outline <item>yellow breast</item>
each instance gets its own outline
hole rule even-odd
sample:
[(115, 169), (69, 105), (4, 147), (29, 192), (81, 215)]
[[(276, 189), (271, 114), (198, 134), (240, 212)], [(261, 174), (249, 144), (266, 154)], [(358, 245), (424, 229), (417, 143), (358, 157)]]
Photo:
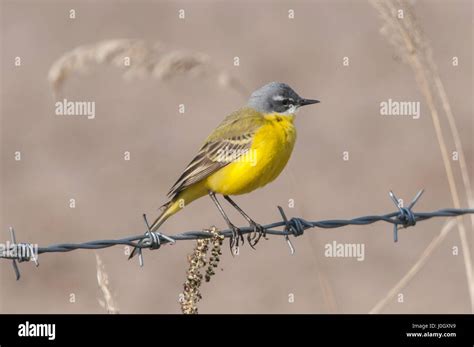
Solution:
[(255, 134), (251, 148), (247, 154), (241, 157), (236, 161), (226, 166), (208, 177), (206, 181), (207, 188), (217, 193), (225, 195), (235, 195), (247, 193), (255, 189), (263, 186), (274, 180), (281, 172), (286, 165), (291, 155), (296, 138), (296, 130), (293, 124), (294, 115), (286, 115), (273, 114), (265, 116), (265, 122)]

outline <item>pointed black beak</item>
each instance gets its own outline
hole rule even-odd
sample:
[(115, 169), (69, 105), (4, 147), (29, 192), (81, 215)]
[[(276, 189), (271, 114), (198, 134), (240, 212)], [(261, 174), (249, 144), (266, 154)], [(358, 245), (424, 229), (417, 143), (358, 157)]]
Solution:
[(309, 99), (300, 99), (299, 104), (301, 106), (303, 106), (313, 104), (320, 103), (320, 101), (319, 100)]

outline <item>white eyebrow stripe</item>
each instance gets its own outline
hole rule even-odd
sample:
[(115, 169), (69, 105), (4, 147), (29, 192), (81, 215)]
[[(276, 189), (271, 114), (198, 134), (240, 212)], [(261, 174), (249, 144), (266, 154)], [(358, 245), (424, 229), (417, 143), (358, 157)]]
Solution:
[(271, 98), (276, 101), (280, 101), (284, 100), (284, 97), (281, 95), (276, 95)]

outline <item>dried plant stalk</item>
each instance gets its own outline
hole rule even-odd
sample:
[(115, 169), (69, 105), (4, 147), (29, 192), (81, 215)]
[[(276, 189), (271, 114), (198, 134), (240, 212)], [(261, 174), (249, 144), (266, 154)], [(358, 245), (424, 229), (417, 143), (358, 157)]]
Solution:
[(215, 268), (217, 268), (220, 261), (220, 257), (222, 254), (221, 248), (224, 240), (224, 236), (217, 232), (217, 228), (214, 226), (209, 230), (213, 235), (210, 241), (212, 245), (211, 254), (208, 266), (206, 270), (205, 279), (208, 283), (211, 279), (211, 277), (215, 275)]
[(418, 259), (415, 263), (410, 269), (387, 294), (384, 298), (379, 301), (368, 313), (375, 314), (380, 313), (386, 305), (390, 303), (393, 298), (408, 284), (421, 269), (425, 265), (429, 258), (433, 253), (435, 249), (439, 246), (446, 237), (451, 230), (457, 223), (456, 219), (451, 219), (450, 221), (446, 222), (440, 232), (430, 243), (422, 253)]
[[(197, 304), (202, 298), (200, 287), (202, 283), (203, 276), (201, 271), (207, 264), (208, 266), (205, 275), (206, 282), (209, 282), (214, 273), (214, 268), (218, 267), (219, 257), (221, 254), (221, 248), (224, 237), (218, 232), (217, 228), (213, 226), (208, 230), (203, 230), (212, 233), (212, 238), (199, 239), (195, 248), (192, 254), (188, 256), (189, 268), (187, 272), (187, 278), (184, 284), (184, 291), (182, 294), (182, 298), (180, 301), (183, 314), (198, 314), (198, 309)], [(209, 259), (209, 263), (207, 263), (207, 253), (209, 248), (209, 244), (212, 244), (211, 255)]]
[[(431, 114), (444, 165), (453, 202), (455, 208), (461, 208), (460, 200), (453, 171), (441, 125), (438, 109), (435, 100), (441, 100), (445, 114), (448, 120), (456, 148), (459, 154), (460, 167), (469, 206), (473, 208), (473, 201), (470, 181), (462, 145), (449, 102), (435, 64), (431, 48), (416, 20), (413, 8), (406, 0), (369, 0), (382, 18), (384, 25), (381, 30), (382, 34), (399, 50), (402, 60), (411, 66), (419, 88), (425, 98)], [(471, 312), (474, 312), (474, 277), (470, 249), (462, 217), (457, 217), (457, 224), (460, 237), (464, 263), (471, 304)], [(403, 13), (403, 18), (398, 18), (397, 14), (400, 9)], [(471, 220), (474, 233), (474, 216), (471, 216)]]
[(101, 259), (98, 254), (96, 254), (97, 278), (99, 287), (103, 295), (103, 300), (101, 299), (98, 300), (101, 307), (105, 308), (109, 314), (118, 314), (119, 312), (118, 306), (113, 297), (111, 291), (109, 287), (109, 280), (107, 272), (105, 271), (105, 267)]
[(169, 49), (159, 42), (149, 43), (143, 40), (115, 39), (77, 47), (61, 56), (58, 60), (53, 63), (48, 74), (48, 79), (55, 94), (58, 95), (64, 83), (73, 73), (85, 71), (94, 65), (107, 65), (120, 68), (124, 71), (123, 76), (127, 78), (144, 77), (150, 76), (163, 81), (179, 76), (200, 77), (214, 78), (219, 86), (234, 90), (244, 96), (248, 96), (248, 91), (239, 80), (232, 76), (212, 62), (208, 56), (202, 53)]

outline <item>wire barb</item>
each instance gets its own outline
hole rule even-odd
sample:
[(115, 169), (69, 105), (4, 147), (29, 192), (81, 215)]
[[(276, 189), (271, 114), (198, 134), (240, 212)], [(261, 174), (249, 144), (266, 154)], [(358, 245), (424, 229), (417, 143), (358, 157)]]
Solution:
[[(289, 240), (289, 235), (290, 233), (294, 235), (296, 237), (301, 235), (304, 233), (304, 229), (301, 224), (297, 218), (293, 218), (289, 221), (286, 216), (285, 212), (281, 206), (278, 206), (278, 209), (283, 220), (285, 224), (285, 228), (284, 229), (286, 233), (284, 236), (290, 250), (291, 255), (295, 254), (295, 249), (290, 239)], [(295, 229), (294, 225), (298, 225)]]
[(138, 242), (137, 246), (137, 250), (139, 259), (139, 263), (140, 267), (143, 267), (144, 263), (142, 248), (146, 247), (151, 250), (155, 250), (161, 248), (161, 237), (166, 240), (171, 244), (175, 243), (174, 239), (170, 237), (160, 233), (151, 231), (150, 225), (149, 225), (146, 214), (143, 214), (143, 218), (147, 229), (143, 238)]
[[(289, 235), (296, 237), (302, 235), (306, 229), (315, 228), (324, 228), (329, 229), (342, 227), (350, 225), (367, 225), (378, 222), (385, 222), (393, 225), (394, 242), (398, 242), (398, 229), (412, 227), (418, 222), (435, 217), (454, 217), (469, 214), (474, 214), (474, 209), (443, 209), (431, 212), (413, 212), (412, 209), (424, 192), (421, 189), (407, 207), (401, 206), (398, 199), (392, 191), (388, 192), (390, 197), (397, 207), (398, 211), (382, 215), (369, 215), (346, 220), (335, 220), (307, 221), (302, 218), (293, 217), (289, 221), (282, 207), (278, 206), (282, 220), (262, 226), (266, 234), (284, 236), (291, 253), (295, 254), (295, 250), (290, 240)], [(113, 240), (97, 240), (81, 243), (66, 243), (33, 248), (32, 244), (25, 243), (17, 244), (14, 229), (10, 228), (12, 243), (9, 247), (0, 247), (0, 258), (13, 260), (13, 266), (17, 280), (21, 277), (17, 262), (33, 259), (38, 266), (37, 255), (44, 253), (67, 252), (79, 249), (100, 249), (118, 245), (124, 245), (135, 247), (140, 256), (140, 266), (143, 266), (142, 248), (158, 249), (164, 244), (169, 243), (173, 244), (177, 241), (193, 240), (211, 237), (210, 233), (203, 231), (188, 231), (177, 234), (172, 237), (156, 232), (152, 232), (145, 215), (146, 233)], [(254, 231), (254, 227), (239, 227), (241, 234), (248, 234)], [(225, 238), (232, 237), (232, 230), (227, 228), (219, 233)], [(284, 230), (275, 230), (281, 226)]]
[[(17, 281), (20, 279), (21, 275), (18, 267), (17, 260), (14, 258), (12, 261), (12, 265), (14, 270), (16, 279)], [(10, 227), (10, 236), (13, 243), (14, 244), (16, 244), (16, 238), (15, 234), (14, 229), (13, 227)], [(20, 261), (19, 257), (18, 260)]]
[(425, 189), (421, 189), (416, 195), (413, 199), (409, 206), (405, 208), (401, 205), (400, 201), (390, 189), (389, 195), (392, 200), (395, 204), (399, 210), (400, 214), (396, 217), (397, 221), (394, 225), (393, 230), (394, 242), (398, 242), (398, 230), (403, 228), (407, 228), (411, 226), (415, 226), (417, 221), (415, 215), (411, 210), (416, 203), (422, 195)]
[(26, 243), (17, 243), (16, 238), (15, 232), (13, 227), (9, 227), (11, 242), (8, 248), (3, 246), (3, 251), (0, 255), (0, 258), (11, 259), (13, 268), (15, 273), (16, 280), (20, 280), (21, 274), (18, 266), (18, 262), (30, 261), (32, 258), (35, 263), (36, 267), (38, 267), (39, 263), (32, 244)]

